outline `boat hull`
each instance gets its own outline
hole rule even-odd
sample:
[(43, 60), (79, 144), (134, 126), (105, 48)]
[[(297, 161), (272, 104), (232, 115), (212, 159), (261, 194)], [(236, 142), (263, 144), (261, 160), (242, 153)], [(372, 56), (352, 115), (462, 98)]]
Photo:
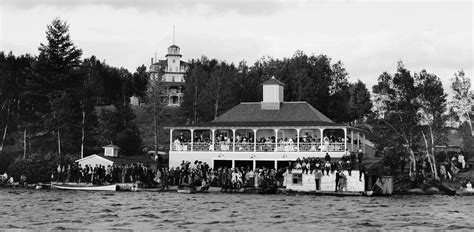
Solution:
[(79, 186), (61, 185), (53, 184), (52, 183), (51, 188), (65, 190), (72, 190), (91, 191), (116, 191), (118, 186), (114, 185), (94, 186)]

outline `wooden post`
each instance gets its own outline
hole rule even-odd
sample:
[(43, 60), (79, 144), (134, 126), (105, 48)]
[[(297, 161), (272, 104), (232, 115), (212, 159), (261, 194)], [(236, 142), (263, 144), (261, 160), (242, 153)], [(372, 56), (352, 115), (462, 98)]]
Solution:
[[(170, 151), (171, 151), (175, 150), (173, 148), (173, 136), (172, 138), (173, 133), (173, 129), (170, 129)], [(155, 152), (157, 152), (156, 150)]]
[(274, 129), (275, 133), (275, 147), (274, 152), (277, 152), (278, 150), (278, 133), (279, 129)]
[(297, 152), (301, 151), (300, 150), (300, 128), (295, 129), (297, 130)]
[(211, 142), (212, 140), (212, 146), (211, 144), (212, 148), (212, 151), (215, 151), (215, 129), (211, 129), (211, 134), (212, 138)]
[(236, 129), (232, 129), (233, 135), (232, 139), (233, 147), (232, 151), (235, 152), (235, 135)]
[(257, 134), (257, 129), (253, 129), (254, 135), (254, 150), (253, 148), (254, 152), (256, 152), (256, 148)]
[(348, 151), (347, 150), (347, 127), (345, 127), (344, 130), (344, 152)]
[(353, 133), (353, 129), (351, 129), (351, 151), (353, 152), (354, 151), (353, 146), (354, 142), (353, 144), (354, 137)]
[(190, 151), (193, 151), (194, 147), (193, 149), (193, 142), (194, 138), (193, 133), (194, 135), (194, 129), (190, 129), (191, 139), (191, 143), (190, 144), (191, 148)]

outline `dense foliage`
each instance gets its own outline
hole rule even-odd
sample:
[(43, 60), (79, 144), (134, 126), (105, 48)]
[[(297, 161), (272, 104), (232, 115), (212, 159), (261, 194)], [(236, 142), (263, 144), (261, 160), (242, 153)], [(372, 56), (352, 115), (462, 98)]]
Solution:
[(224, 112), (241, 102), (258, 102), (262, 99), (260, 83), (274, 76), (285, 84), (285, 101), (306, 101), (336, 122), (351, 122), (362, 119), (370, 113), (371, 106), (370, 94), (365, 85), (360, 81), (353, 83), (349, 83), (349, 75), (346, 71), (341, 61), (331, 64), (331, 59), (324, 55), (317, 56), (313, 55), (309, 56), (298, 50), (291, 58), (277, 59), (269, 57), (257, 61), (254, 65), (249, 67), (245, 61), (240, 62), (238, 66), (203, 57), (196, 60), (191, 60), (188, 74), (186, 78), (186, 85), (183, 106), (186, 115), (194, 122), (206, 122), (214, 119)]
[[(140, 66), (134, 74), (123, 68), (112, 67), (94, 57), (82, 59), (82, 51), (73, 44), (69, 32), (69, 26), (66, 22), (59, 19), (54, 19), (51, 24), (47, 26), (46, 37), (47, 42), (40, 44), (38, 57), (28, 55), (14, 56), (11, 52), (7, 54), (0, 52), (0, 125), (2, 129), (2, 138), (0, 147), (1, 161), (12, 162), (12, 157), (18, 157), (13, 163), (10, 170), (25, 170), (19, 167), (38, 160), (52, 160), (46, 157), (58, 156), (50, 162), (60, 162), (65, 156), (78, 158), (96, 152), (100, 152), (104, 141), (120, 144), (127, 155), (136, 155), (140, 150), (140, 141), (139, 134), (129, 110), (120, 111), (123, 107), (117, 107), (120, 113), (128, 112), (125, 122), (119, 125), (107, 118), (111, 113), (105, 114), (105, 118), (97, 114), (98, 109), (105, 105), (123, 106), (127, 104), (129, 97), (133, 95), (144, 96), (147, 89), (147, 74), (145, 66)], [(124, 131), (113, 136), (106, 136), (105, 131), (111, 131), (112, 129)], [(2, 172), (6, 169), (2, 164)]]

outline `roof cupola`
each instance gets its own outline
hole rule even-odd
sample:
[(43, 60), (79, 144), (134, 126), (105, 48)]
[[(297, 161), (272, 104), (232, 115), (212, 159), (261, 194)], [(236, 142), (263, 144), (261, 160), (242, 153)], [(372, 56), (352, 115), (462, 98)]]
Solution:
[(262, 83), (263, 99), (261, 103), (261, 109), (264, 110), (279, 110), (280, 108), (281, 103), (283, 103), (284, 99), (284, 84), (276, 79), (273, 75), (272, 78)]

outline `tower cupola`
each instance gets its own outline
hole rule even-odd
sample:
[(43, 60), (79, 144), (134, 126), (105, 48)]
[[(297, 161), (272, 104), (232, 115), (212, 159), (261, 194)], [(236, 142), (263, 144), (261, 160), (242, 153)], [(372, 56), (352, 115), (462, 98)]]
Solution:
[(283, 103), (284, 99), (284, 86), (285, 86), (282, 82), (278, 81), (274, 76), (272, 78), (262, 83), (263, 99), (261, 103), (261, 109), (264, 110), (279, 110), (280, 108), (281, 103)]

